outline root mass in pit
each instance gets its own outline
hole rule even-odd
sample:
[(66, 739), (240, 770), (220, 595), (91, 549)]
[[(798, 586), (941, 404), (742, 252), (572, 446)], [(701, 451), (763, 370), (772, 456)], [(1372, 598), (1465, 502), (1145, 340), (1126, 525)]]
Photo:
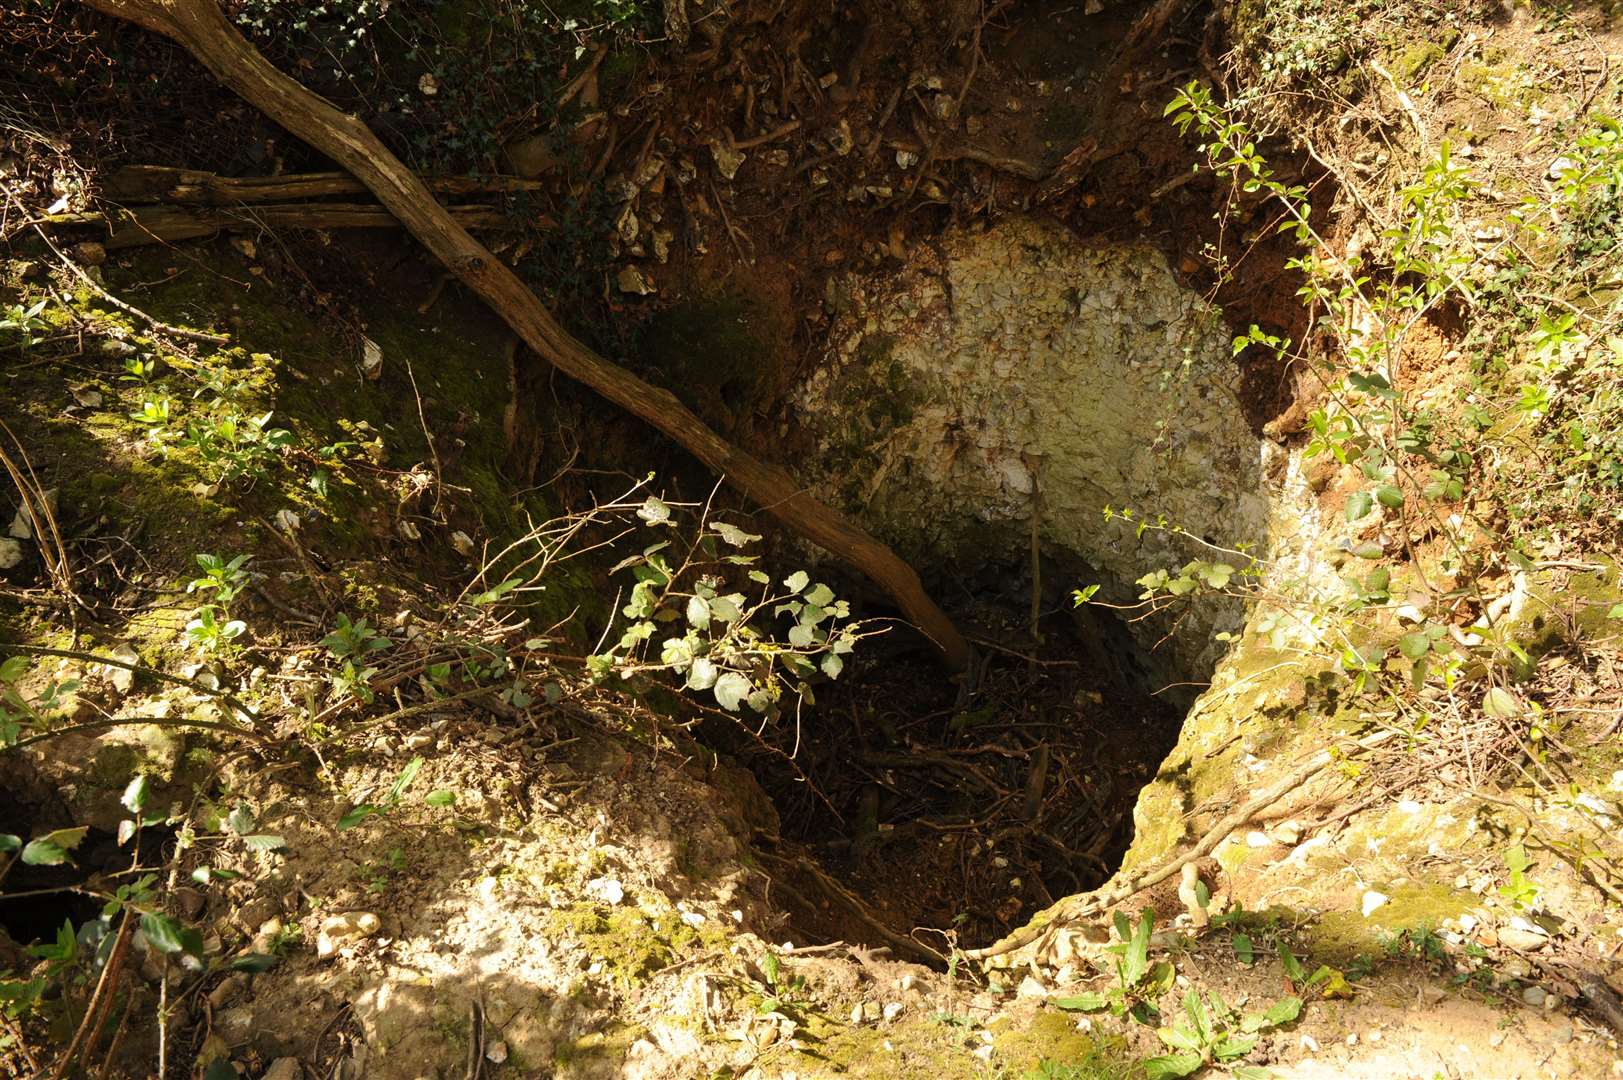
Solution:
[(738, 750), (778, 809), (779, 835), (759, 838), (758, 850), (794, 929), (810, 938), (895, 946), (909, 938), (942, 955), (998, 939), (1066, 895), (1095, 889), (1111, 876), (1132, 837), (1132, 813), (1138, 792), (1176, 741), (1180, 717), (1175, 707), (1151, 694), (1138, 674), (1134, 644), (1118, 622), (1074, 617), (1067, 598), (1048, 596), (1042, 642), (1031, 642), (1017, 577), (1006, 593), (958, 615), (982, 643), (970, 681), (944, 681), (927, 653), (877, 643), (844, 681), (818, 687), (816, 704), (802, 715), (794, 760), (759, 750)]

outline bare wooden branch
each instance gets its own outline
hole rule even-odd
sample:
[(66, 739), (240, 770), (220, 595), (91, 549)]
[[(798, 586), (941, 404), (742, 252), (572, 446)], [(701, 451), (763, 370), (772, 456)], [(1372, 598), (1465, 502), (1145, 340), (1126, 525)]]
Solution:
[[(140, 206), (109, 214), (93, 212), (51, 215), (39, 223), (57, 228), (95, 226), (107, 231), (98, 239), (108, 251), (213, 237), (221, 232), (252, 232), (282, 228), (336, 229), (357, 228), (396, 228), (401, 222), (382, 206), (367, 204), (325, 203), (259, 205), (236, 210), (208, 207)], [(446, 211), (464, 229), (511, 229), (512, 223), (501, 211), (484, 207), (456, 207)]]
[[(262, 177), (226, 178), (215, 173), (160, 166), (134, 165), (121, 168), (102, 181), (102, 193), (106, 198), (123, 203), (156, 202), (225, 206), (368, 194), (366, 187), (350, 173), (328, 172)], [(424, 183), (435, 194), (455, 196), (508, 193), (543, 189), (543, 182), (511, 176), (425, 178)]]

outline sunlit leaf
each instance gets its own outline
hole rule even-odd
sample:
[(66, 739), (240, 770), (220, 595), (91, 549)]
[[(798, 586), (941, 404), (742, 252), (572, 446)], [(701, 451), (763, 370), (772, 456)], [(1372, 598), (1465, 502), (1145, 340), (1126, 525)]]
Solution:
[(727, 711), (738, 711), (740, 705), (749, 695), (753, 688), (749, 678), (737, 672), (726, 672), (719, 677), (713, 686), (713, 693), (718, 703)]

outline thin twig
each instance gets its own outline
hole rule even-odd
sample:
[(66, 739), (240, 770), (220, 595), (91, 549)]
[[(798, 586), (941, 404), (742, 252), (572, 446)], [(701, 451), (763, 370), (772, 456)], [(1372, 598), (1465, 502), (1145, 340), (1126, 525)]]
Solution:
[(80, 279), (83, 283), (100, 297), (120, 310), (149, 324), (153, 329), (161, 334), (204, 343), (219, 345), (227, 344), (230, 340), (229, 336), (191, 330), (167, 324), (112, 295), (58, 249), (39, 225), (35, 223), (34, 230), (58, 257), (62, 264)]
[(247, 738), (268, 746), (277, 745), (274, 739), (251, 729), (221, 722), (181, 718), (134, 716), (83, 722), (57, 728), (22, 739), (5, 748), (8, 752), (13, 752), (41, 742), (67, 734), (91, 730), (99, 730), (128, 725), (143, 725), (163, 727), (189, 727), (218, 731)]
[(103, 1011), (103, 1002), (117, 979), (117, 972), (122, 966), (134, 925), (133, 912), (126, 907), (113, 947), (96, 985), (80, 1025), (49, 1075), (49, 1080), (62, 1080)]
[(8, 644), (2, 647), (5, 651), (30, 655), (59, 657), (96, 663), (154, 677), (160, 680), (187, 687), (197, 692), (217, 697), (233, 707), (252, 724), (258, 719), (257, 714), (229, 692), (209, 687), (191, 678), (175, 675), (139, 664), (88, 652), (18, 644)]

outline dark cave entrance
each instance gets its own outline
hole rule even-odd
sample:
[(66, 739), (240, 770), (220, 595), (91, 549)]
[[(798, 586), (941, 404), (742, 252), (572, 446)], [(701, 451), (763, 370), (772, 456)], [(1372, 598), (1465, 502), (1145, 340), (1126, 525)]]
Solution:
[(967, 677), (946, 678), (933, 649), (905, 628), (885, 635), (854, 656), (844, 679), (816, 686), (815, 703), (768, 744), (719, 723), (701, 735), (750, 768), (778, 811), (779, 835), (758, 838), (757, 851), (773, 881), (772, 897), (805, 939), (895, 946), (906, 937), (942, 954), (991, 943), (1062, 897), (1101, 886), (1115, 870), (1133, 835), (1132, 811), (1139, 791), (1175, 744), (1183, 716), (1180, 704), (1157, 692), (1158, 668), (1116, 617), (1073, 606), (1069, 577), (1050, 565), (1038, 593), (1038, 641), (1032, 637), (1030, 565), (987, 563), (944, 598), (976, 645), (976, 666)]

